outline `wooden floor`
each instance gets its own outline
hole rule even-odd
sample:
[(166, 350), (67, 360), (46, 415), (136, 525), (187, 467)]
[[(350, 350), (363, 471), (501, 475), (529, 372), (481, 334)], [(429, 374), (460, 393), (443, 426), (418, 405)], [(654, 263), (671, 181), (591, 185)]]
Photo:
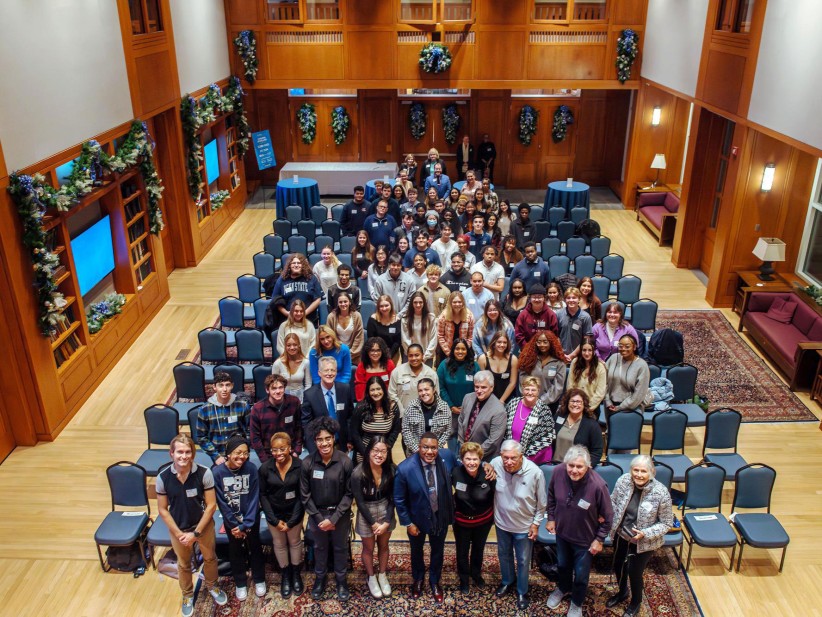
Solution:
[[(171, 370), (181, 349), (193, 357), (197, 331), (216, 320), (218, 298), (236, 293), (235, 277), (251, 270), (252, 255), (262, 248), (262, 236), (271, 230), (272, 211), (246, 210), (197, 268), (175, 271), (170, 277), (171, 299), (55, 442), (15, 450), (0, 467), (0, 490), (4, 504), (0, 525), (0, 615), (146, 616), (179, 614), (179, 594), (176, 582), (151, 572), (136, 580), (129, 575), (101, 573), (92, 534), (110, 507), (109, 493), (103, 470), (117, 460), (135, 460), (146, 446), (142, 410), (149, 405), (164, 401), (173, 387)], [(819, 547), (822, 473), (822, 450), (819, 446), (820, 433), (815, 423), (742, 425), (739, 451), (750, 461), (767, 462), (779, 471), (772, 507), (792, 537), (783, 574), (777, 574), (779, 553), (748, 549), (741, 573), (727, 573), (728, 553), (697, 548), (689, 575), (706, 616), (760, 615), (776, 616), (821, 614), (822, 552)], [(657, 247), (654, 238), (626, 211), (596, 211), (604, 233), (613, 239), (612, 250), (626, 257), (625, 271), (643, 278), (642, 295), (656, 300), (662, 309), (706, 309), (704, 285), (688, 270), (676, 270), (670, 263), (670, 249)], [(688, 453), (695, 461), (700, 455), (702, 430), (689, 432)], [(819, 408), (802, 394), (801, 398), (818, 416)], [(728, 489), (724, 501), (729, 504), (733, 495)], [(733, 324), (736, 316), (726, 311)], [(545, 612), (535, 607), (533, 615)]]

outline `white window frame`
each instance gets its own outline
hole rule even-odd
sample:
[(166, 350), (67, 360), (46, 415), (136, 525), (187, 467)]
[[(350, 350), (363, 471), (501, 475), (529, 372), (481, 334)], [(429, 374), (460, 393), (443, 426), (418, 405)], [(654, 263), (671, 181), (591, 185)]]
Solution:
[(822, 217), (822, 158), (818, 162), (808, 209), (801, 243), (797, 262), (796, 273), (817, 285), (822, 286), (822, 282), (805, 271), (805, 265), (811, 242), (811, 231), (813, 227), (814, 215)]

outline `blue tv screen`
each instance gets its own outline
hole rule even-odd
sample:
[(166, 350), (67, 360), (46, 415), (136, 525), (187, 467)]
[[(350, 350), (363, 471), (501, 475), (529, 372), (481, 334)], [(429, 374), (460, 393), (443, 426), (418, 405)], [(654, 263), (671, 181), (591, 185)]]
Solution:
[(106, 216), (70, 241), (71, 248), (74, 258), (75, 272), (80, 289), (81, 296), (83, 296), (103, 279), (107, 275), (113, 271), (115, 266), (110, 220), (110, 216)]
[(205, 163), (207, 178), (207, 184), (210, 185), (218, 179), (220, 174), (218, 153), (217, 148), (217, 140), (215, 139), (205, 145), (204, 150)]

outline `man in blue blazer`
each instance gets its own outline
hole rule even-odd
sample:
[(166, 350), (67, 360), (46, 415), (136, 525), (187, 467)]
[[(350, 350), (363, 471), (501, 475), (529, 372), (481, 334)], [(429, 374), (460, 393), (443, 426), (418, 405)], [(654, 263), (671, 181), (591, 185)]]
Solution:
[(407, 528), (410, 546), (413, 583), (411, 592), (412, 598), (419, 598), (422, 594), (425, 566), (423, 552), (427, 534), (430, 546), (430, 557), (429, 580), (433, 596), (437, 603), (443, 603), (443, 593), (440, 582), (443, 563), (445, 540), (449, 525), (453, 523), (453, 513), (451, 471), (457, 463), (454, 453), (445, 449), (439, 449), (437, 436), (430, 431), (421, 436), (417, 453), (403, 461), (398, 467), (394, 484), (394, 495), (395, 507), (401, 524)]

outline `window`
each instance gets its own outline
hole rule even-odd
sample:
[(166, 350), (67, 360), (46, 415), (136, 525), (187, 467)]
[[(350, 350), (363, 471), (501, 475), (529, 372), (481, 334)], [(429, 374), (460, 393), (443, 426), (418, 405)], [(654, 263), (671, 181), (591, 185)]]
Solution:
[(822, 286), (822, 158), (819, 162), (805, 226), (805, 230), (801, 244), (797, 270), (799, 274), (809, 279), (812, 283)]
[(534, 0), (532, 18), (534, 22), (555, 21), (603, 21), (607, 19), (607, 0)]
[(751, 22), (755, 0), (721, 0), (717, 14), (716, 30), (728, 32), (742, 33), (746, 33), (750, 32)]
[(160, 0), (129, 0), (129, 9), (131, 21), (132, 35), (137, 35), (148, 34), (162, 31), (163, 27), (159, 3)]
[(512, 89), (511, 94), (512, 98), (542, 98), (561, 97), (566, 98), (570, 97), (579, 98), (581, 95), (581, 89)]
[(718, 169), (709, 229), (715, 229), (717, 225), (722, 203), (722, 198), (731, 154), (732, 142), (735, 127), (735, 123), (729, 121), (725, 121), (724, 133), (722, 146), (718, 163)]
[(469, 23), (474, 22), (474, 0), (400, 0), (400, 14), (399, 21), (407, 23), (452, 23), (456, 22)]
[(397, 92), (399, 97), (412, 98), (439, 97), (447, 96), (456, 99), (470, 99), (471, 89), (459, 89), (443, 88), (441, 89), (399, 89)]
[(278, 22), (300, 23), (309, 22), (340, 22), (339, 0), (266, 0), (267, 20)]

